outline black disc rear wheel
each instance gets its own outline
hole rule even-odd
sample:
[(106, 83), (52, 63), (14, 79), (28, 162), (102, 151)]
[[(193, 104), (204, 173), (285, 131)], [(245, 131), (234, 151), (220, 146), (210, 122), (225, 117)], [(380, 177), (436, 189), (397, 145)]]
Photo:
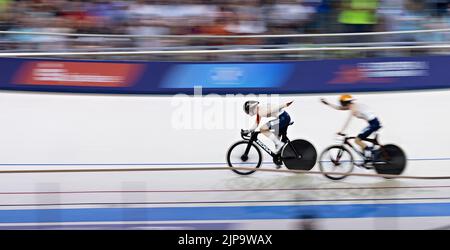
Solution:
[(297, 170), (311, 170), (314, 166), (316, 162), (317, 158), (317, 154), (316, 150), (313, 145), (309, 142), (301, 139), (293, 140), (290, 144), (286, 144), (282, 150), (282, 159), (285, 165), (288, 169)]
[(397, 146), (392, 144), (384, 145), (381, 149), (374, 153), (374, 160), (373, 164), (375, 169), (378, 174), (399, 175), (403, 173), (403, 172), (406, 167), (407, 160), (405, 154), (401, 148)]

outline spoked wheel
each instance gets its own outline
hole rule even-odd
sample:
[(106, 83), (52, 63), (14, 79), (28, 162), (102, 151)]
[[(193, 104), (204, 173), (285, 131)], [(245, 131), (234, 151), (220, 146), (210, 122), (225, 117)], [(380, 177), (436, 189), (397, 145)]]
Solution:
[(399, 175), (403, 172), (406, 167), (407, 159), (406, 161), (406, 156), (402, 149), (395, 145), (389, 144), (384, 146), (374, 154), (374, 160), (373, 164), (376, 171), (379, 174)]
[[(325, 149), (321, 155), (319, 161), (319, 167), (326, 177), (333, 180), (338, 180), (343, 179), (348, 176), (342, 174), (347, 174), (352, 172), (354, 167), (354, 162), (353, 157), (350, 151), (346, 148), (337, 144), (336, 146), (331, 146)], [(327, 175), (325, 172), (331, 173)]]
[[(227, 153), (227, 162), (229, 166), (233, 168), (236, 167), (244, 167), (249, 168), (256, 169), (260, 167), (262, 162), (262, 155), (260, 149), (252, 143), (250, 146), (250, 150), (246, 156), (245, 153), (246, 149), (249, 144), (249, 141), (239, 141), (230, 147)], [(248, 175), (253, 173), (257, 170), (245, 170), (231, 169), (236, 173), (242, 175)]]
[(314, 166), (316, 162), (317, 158), (317, 154), (316, 150), (313, 145), (309, 142), (305, 140), (298, 139), (293, 141), (292, 140), (290, 144), (286, 144), (282, 150), (281, 157), (285, 165), (288, 169), (299, 170), (311, 170)]

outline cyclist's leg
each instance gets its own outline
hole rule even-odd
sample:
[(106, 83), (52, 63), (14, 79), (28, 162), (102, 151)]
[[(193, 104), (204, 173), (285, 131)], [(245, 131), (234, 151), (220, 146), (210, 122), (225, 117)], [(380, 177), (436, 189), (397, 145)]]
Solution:
[[(288, 127), (291, 120), (291, 119), (288, 113), (287, 112), (283, 112), (279, 117), (280, 122), (279, 123), (279, 131), (278, 135), (281, 137), (286, 136)], [(283, 142), (285, 142), (287, 141), (284, 141), (282, 138)]]
[[(273, 120), (272, 120), (263, 125), (260, 130), (263, 135), (264, 135), (274, 142), (276, 149), (279, 149), (283, 144), (280, 139), (279, 135), (279, 119), (275, 119)], [(274, 132), (271, 131), (274, 130)]]
[(359, 145), (363, 152), (367, 149), (367, 145), (362, 141), (367, 138), (373, 133), (381, 128), (380, 124), (377, 118), (373, 119), (374, 120), (369, 121), (369, 126), (364, 129), (357, 137), (355, 140), (355, 143)]
[[(260, 131), (261, 133), (267, 137), (274, 143), (275, 147), (275, 154), (278, 154), (283, 145), (283, 143), (278, 135), (278, 132), (273, 133), (271, 130), (271, 122), (273, 121), (271, 121), (261, 126)], [(277, 167), (278, 170), (281, 166), (278, 162), (274, 161)]]
[(363, 151), (367, 148), (367, 144), (366, 144), (362, 141), (368, 137), (363, 135), (367, 134), (366, 133), (366, 131), (367, 127), (365, 130), (356, 137), (355, 142), (361, 149)]

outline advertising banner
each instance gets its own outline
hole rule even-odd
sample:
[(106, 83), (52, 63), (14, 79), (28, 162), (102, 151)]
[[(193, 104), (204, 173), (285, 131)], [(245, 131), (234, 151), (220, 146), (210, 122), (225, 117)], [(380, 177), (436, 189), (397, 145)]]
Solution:
[(32, 59), (9, 58), (0, 60), (2, 72), (0, 76), (0, 90), (15, 90), (90, 93), (157, 94), (194, 94), (194, 87), (202, 87), (202, 93), (232, 94), (265, 93), (269, 94), (278, 93), (317, 93), (385, 91), (450, 88), (450, 56), (426, 56), (422, 57), (390, 58), (371, 58), (361, 59), (271, 62), (134, 62)]

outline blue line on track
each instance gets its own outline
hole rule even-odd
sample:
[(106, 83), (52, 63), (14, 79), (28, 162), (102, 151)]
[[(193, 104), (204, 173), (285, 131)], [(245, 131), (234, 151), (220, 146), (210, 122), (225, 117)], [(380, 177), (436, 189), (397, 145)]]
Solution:
[(0, 223), (75, 222), (106, 222), (129, 221), (174, 221), (197, 220), (245, 220), (268, 219), (294, 219), (309, 216), (315, 218), (365, 218), (388, 217), (421, 217), (450, 216), (450, 203), (409, 203), (407, 204), (346, 204), (324, 205), (294, 205), (272, 206), (234, 206), (200, 207), (161, 207), (157, 208), (153, 207), (139, 208), (94, 208), (72, 209), (46, 209), (0, 210)]

